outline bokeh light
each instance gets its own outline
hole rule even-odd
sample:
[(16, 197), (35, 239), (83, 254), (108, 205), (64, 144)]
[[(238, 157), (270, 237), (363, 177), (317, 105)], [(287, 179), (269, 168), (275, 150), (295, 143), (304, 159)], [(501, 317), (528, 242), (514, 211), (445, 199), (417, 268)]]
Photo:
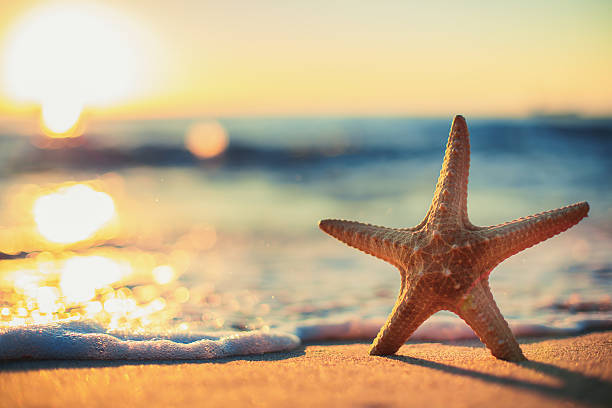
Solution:
[(77, 184), (69, 187), (62, 187), (58, 191), (41, 196), (35, 201), (33, 209), (34, 220), (41, 235), (51, 242), (67, 244), (77, 242), (88, 238), (113, 218), (115, 214), (115, 207), (113, 199), (106, 193), (97, 191), (85, 184)]
[(185, 145), (190, 152), (197, 157), (203, 159), (207, 159), (215, 157), (223, 153), (227, 148), (229, 141), (227, 133), (223, 126), (217, 122), (213, 121), (197, 122), (188, 129), (185, 139)]
[(155, 281), (160, 284), (166, 284), (172, 281), (175, 277), (175, 273), (172, 267), (168, 265), (160, 265), (153, 269), (152, 273)]
[[(172, 258), (135, 249), (119, 248), (92, 248), (75, 254), (69, 251), (53, 252), (42, 252), (25, 258), (6, 261), (0, 264), (0, 327), (68, 320), (89, 319), (99, 322), (112, 329), (124, 329), (141, 330), (147, 327), (167, 328), (169, 324), (181, 311), (179, 306), (190, 299), (190, 290), (177, 284), (176, 279), (185, 271), (171, 262)], [(171, 271), (172, 275), (166, 285), (158, 285), (151, 277), (151, 270)]]
[(66, 260), (61, 271), (60, 287), (68, 303), (79, 303), (91, 300), (95, 295), (96, 290), (112, 284), (120, 280), (123, 275), (127, 275), (129, 273), (123, 273), (118, 263), (109, 258), (101, 256), (91, 256), (87, 257), (73, 257)]

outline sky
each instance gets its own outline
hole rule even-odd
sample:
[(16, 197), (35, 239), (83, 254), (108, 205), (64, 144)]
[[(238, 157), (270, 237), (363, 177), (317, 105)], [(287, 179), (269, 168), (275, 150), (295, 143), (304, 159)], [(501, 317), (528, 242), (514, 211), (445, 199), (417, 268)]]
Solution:
[[(271, 115), (380, 115), (447, 116), (458, 113), (474, 116), (522, 116), (535, 112), (571, 112), (600, 116), (612, 113), (612, 2), (603, 0), (484, 2), (420, 1), (291, 1), (107, 0), (97, 5), (111, 14), (94, 14), (107, 29), (116, 29), (121, 41), (96, 47), (110, 61), (108, 67), (79, 79), (96, 84), (107, 90), (117, 87), (116, 96), (103, 103), (84, 94), (85, 104), (97, 116), (112, 118)], [(0, 68), (4, 70), (11, 64), (7, 50), (14, 46), (20, 22), (32, 13), (55, 4), (84, 4), (79, 2), (28, 0), (0, 0)], [(51, 57), (42, 62), (16, 63), (17, 79), (4, 79), (0, 94), (0, 119), (25, 115), (41, 103), (38, 97), (18, 98), (10, 89), (15, 82), (33, 83), (25, 74), (33, 65), (44, 72)], [(87, 68), (71, 71), (68, 78), (81, 75)], [(126, 52), (113, 54), (120, 47)], [(120, 76), (127, 69), (131, 76)], [(98, 82), (95, 76), (107, 76)], [(38, 53), (34, 46), (27, 51)]]

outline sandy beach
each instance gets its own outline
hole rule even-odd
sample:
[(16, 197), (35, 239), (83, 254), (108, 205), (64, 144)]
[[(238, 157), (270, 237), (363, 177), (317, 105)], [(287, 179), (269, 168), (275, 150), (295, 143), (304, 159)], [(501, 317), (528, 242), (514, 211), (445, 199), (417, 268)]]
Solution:
[(0, 408), (28, 407), (181, 408), (218, 407), (416, 407), (435, 408), (612, 407), (612, 9), (612, 0), (495, 2), (311, 2), (199, 1), (91, 0), (0, 0)]
[(346, 344), (332, 343), (308, 345), (291, 352), (207, 361), (168, 362), (40, 361), (3, 363), (0, 367), (0, 406), (5, 407), (129, 406), (142, 407), (199, 406), (321, 406), (381, 407), (398, 406), (465, 407), (486, 406), (507, 407), (610, 406), (612, 402), (612, 331), (562, 339), (523, 339), (520, 344), (529, 361), (522, 363), (511, 363), (495, 359), (479, 342), (471, 341), (450, 344), (410, 342), (403, 346), (397, 355), (388, 357), (372, 357), (367, 354), (369, 344), (363, 342)]

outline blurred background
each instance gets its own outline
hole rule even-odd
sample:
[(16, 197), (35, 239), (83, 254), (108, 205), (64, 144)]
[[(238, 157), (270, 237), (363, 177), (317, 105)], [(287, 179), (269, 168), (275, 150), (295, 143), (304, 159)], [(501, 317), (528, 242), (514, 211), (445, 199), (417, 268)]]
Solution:
[(111, 329), (142, 331), (244, 330), (282, 327), (310, 321), (386, 316), (398, 291), (399, 275), (394, 268), (340, 244), (317, 230), (320, 218), (352, 219), (393, 227), (415, 226), (425, 215), (434, 190), (452, 117), (463, 113), (471, 131), (472, 159), (468, 204), (472, 223), (489, 225), (581, 201), (590, 202), (591, 214), (574, 229), (504, 262), (492, 273), (492, 288), (502, 310), (511, 321), (566, 326), (592, 320), (611, 320), (612, 258), (612, 25), (612, 5), (607, 1), (518, 1), (510, 3), (389, 1), (378, 3), (335, 1), (288, 2), (119, 0), (1, 2), (0, 24), (0, 326), (89, 318)]

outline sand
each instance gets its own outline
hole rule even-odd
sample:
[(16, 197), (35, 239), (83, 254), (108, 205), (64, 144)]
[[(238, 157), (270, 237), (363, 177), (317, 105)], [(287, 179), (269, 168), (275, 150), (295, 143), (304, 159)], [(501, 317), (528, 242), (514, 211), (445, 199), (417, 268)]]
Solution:
[(135, 407), (266, 406), (315, 407), (323, 406), (346, 407), (527, 407), (612, 406), (612, 331), (569, 338), (520, 341), (528, 362), (510, 363), (495, 359), (476, 341), (449, 344), (410, 342), (403, 346), (395, 357), (372, 357), (367, 354), (369, 344), (364, 342), (345, 344), (332, 343), (308, 345), (295, 351), (221, 360), (162, 363), (79, 361), (12, 362), (0, 364), (0, 406), (7, 407), (108, 407), (131, 406)]

